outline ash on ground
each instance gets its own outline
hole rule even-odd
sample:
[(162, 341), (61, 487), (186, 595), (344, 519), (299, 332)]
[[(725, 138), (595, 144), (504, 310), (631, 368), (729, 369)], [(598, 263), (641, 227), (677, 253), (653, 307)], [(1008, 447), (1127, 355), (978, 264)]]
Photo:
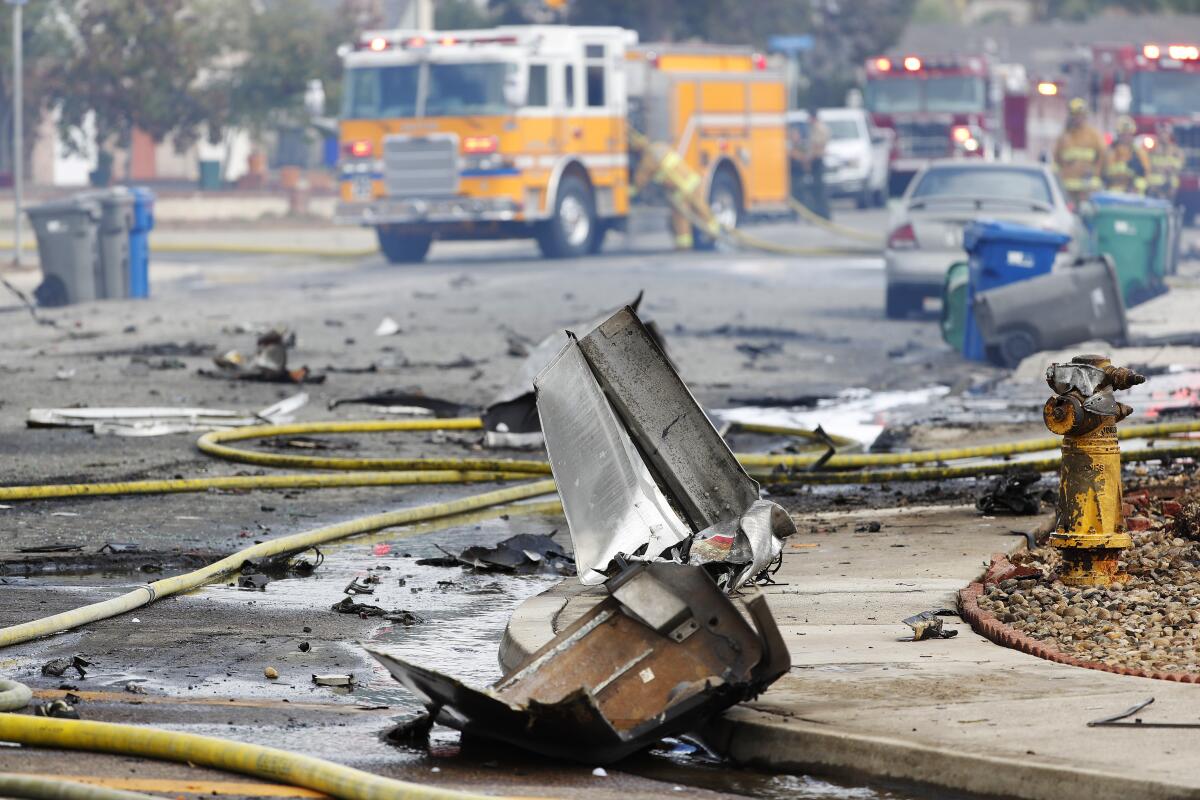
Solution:
[(1047, 546), (1030, 552), (1020, 561), (1039, 570), (1041, 575), (1026, 579), (1007, 579), (987, 587), (978, 605), (1024, 634), (1057, 647), (1061, 652), (1111, 666), (1152, 671), (1200, 673), (1200, 491), (1174, 500), (1148, 495), (1133, 496), (1136, 506), (1128, 517), (1133, 543), (1120, 564), (1128, 579), (1111, 587), (1067, 587), (1056, 578), (1060, 560), (1058, 552)]

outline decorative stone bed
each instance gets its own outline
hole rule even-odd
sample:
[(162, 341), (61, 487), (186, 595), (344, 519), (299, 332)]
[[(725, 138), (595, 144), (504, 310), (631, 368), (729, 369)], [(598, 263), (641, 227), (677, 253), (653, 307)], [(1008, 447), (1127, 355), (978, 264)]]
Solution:
[(960, 613), (975, 631), (997, 643), (1057, 662), (1118, 673), (1193, 683), (1200, 683), (1200, 494), (1188, 495), (1183, 484), (1172, 482), (1128, 493), (1124, 510), (1134, 543), (1121, 562), (1128, 580), (1110, 587), (1067, 587), (1057, 579), (1058, 553), (1047, 546), (1011, 556), (995, 555), (983, 579), (959, 593)]

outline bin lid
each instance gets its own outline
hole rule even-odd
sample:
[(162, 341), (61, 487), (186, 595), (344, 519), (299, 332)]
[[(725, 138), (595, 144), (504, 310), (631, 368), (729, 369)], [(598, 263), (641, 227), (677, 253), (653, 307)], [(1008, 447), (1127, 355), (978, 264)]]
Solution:
[(1089, 199), (1092, 204), (1098, 207), (1106, 207), (1119, 206), (1129, 208), (1136, 208), (1169, 211), (1171, 207), (1171, 203), (1165, 199), (1148, 197), (1139, 195), (1116, 192), (1098, 192), (1090, 195)]
[(1007, 242), (1019, 244), (1060, 247), (1070, 241), (1071, 237), (1062, 233), (1012, 222), (996, 220), (978, 220), (971, 223), (965, 228), (963, 238), (964, 248), (972, 253), (982, 245), (991, 242)]
[(94, 198), (84, 195), (80, 195), (57, 200), (49, 201), (26, 207), (25, 212), (32, 217), (78, 213), (86, 214), (98, 220), (101, 212), (100, 203)]

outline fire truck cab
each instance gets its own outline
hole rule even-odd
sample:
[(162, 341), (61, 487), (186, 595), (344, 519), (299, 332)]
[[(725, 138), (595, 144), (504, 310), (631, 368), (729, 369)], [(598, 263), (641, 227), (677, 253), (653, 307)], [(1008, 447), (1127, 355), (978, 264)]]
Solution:
[(575, 257), (599, 250), (607, 230), (624, 225), (630, 210), (628, 127), (631, 123), (656, 140), (672, 143), (684, 161), (701, 175), (710, 200), (722, 199), (724, 221), (736, 223), (743, 211), (785, 206), (788, 196), (784, 110), (787, 97), (781, 71), (768, 69), (763, 57), (733, 49), (637, 46), (636, 32), (614, 27), (582, 26), (501, 26), (493, 29), (454, 31), (368, 31), (343, 52), (346, 77), (340, 127), (340, 197), (336, 217), (339, 222), (375, 227), (382, 251), (392, 263), (421, 262), (435, 239), (534, 238), (547, 257)]
[(1184, 161), (1175, 202), (1183, 208), (1189, 224), (1193, 224), (1200, 209), (1200, 44), (1145, 43), (1141, 45), (1096, 45), (1093, 49), (1093, 70), (1091, 78), (1092, 107), (1107, 130), (1113, 131), (1116, 116), (1127, 112), (1135, 121), (1144, 146), (1152, 150), (1157, 144), (1159, 125), (1171, 123), (1176, 143), (1182, 150)]
[(931, 160), (955, 156), (994, 158), (1003, 139), (989, 64), (983, 57), (926, 57), (911, 54), (897, 57), (883, 56), (869, 59), (866, 64), (865, 104), (876, 126), (890, 129), (895, 133), (891, 158), (890, 193), (900, 194), (917, 170)]

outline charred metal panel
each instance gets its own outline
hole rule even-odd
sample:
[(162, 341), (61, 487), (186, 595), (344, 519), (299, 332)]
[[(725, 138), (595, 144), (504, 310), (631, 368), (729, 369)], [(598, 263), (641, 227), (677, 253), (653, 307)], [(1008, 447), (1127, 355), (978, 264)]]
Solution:
[(550, 460), (572, 537), (579, 578), (585, 585), (604, 582), (604, 571), (617, 554), (643, 559), (657, 558), (663, 551), (688, 538), (691, 533), (671, 508), (593, 376), (576, 341), (572, 340), (537, 378), (538, 408)]
[(740, 515), (759, 498), (759, 485), (747, 475), (663, 353), (632, 310), (626, 306), (578, 342), (599, 384), (668, 492), (677, 503), (695, 532)]

